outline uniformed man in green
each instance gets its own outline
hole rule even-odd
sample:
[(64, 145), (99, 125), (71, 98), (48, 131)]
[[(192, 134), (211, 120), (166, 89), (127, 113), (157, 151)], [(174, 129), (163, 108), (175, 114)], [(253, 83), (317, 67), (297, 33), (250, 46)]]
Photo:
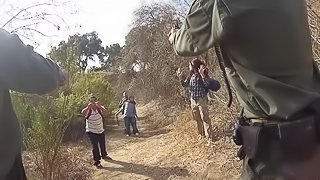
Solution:
[(12, 90), (25, 93), (31, 93), (42, 94), (47, 93), (64, 84), (67, 79), (66, 73), (59, 68), (59, 66), (50, 60), (43, 57), (33, 51), (33, 47), (25, 45), (19, 38), (17, 35), (9, 33), (2, 29), (0, 29), (0, 180), (26, 180), (26, 176), (22, 162), (21, 153), (21, 147), (22, 141), (20, 128), (18, 120), (14, 112), (12, 105), (9, 91)]
[(238, 99), (244, 109), (243, 121), (240, 127), (240, 138), (245, 154), (243, 162), (243, 171), (240, 179), (319, 179), (320, 151), (318, 144), (317, 123), (320, 109), (320, 82), (318, 68), (313, 59), (310, 33), (308, 25), (306, 5), (304, 0), (195, 0), (192, 5), (183, 25), (179, 30), (172, 30), (169, 39), (178, 55), (185, 56), (193, 56), (198, 55), (218, 44), (222, 50), (228, 78), (235, 90)]

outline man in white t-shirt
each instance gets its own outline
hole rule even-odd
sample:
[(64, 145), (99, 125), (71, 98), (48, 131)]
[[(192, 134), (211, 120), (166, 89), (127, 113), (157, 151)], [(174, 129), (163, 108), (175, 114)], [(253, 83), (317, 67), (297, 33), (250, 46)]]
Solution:
[[(105, 160), (113, 160), (108, 155), (105, 144), (105, 136), (103, 124), (103, 116), (106, 112), (106, 107), (102, 106), (97, 102), (97, 98), (93, 96), (90, 100), (89, 104), (82, 110), (82, 114), (85, 116), (86, 122), (86, 131), (93, 147), (92, 153), (93, 153), (94, 164), (97, 168), (101, 168), (102, 167), (101, 162), (100, 163), (101, 158)], [(100, 146), (100, 151), (99, 149)]]

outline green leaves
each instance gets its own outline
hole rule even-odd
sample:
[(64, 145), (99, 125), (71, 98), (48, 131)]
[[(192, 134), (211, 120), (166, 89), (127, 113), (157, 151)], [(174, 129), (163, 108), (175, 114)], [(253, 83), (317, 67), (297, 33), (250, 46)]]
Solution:
[(97, 59), (100, 61), (104, 61), (105, 55), (104, 47), (102, 46), (102, 42), (97, 33), (95, 32), (92, 32), (81, 35), (77, 34), (70, 36), (67, 42), (61, 41), (58, 47), (53, 47), (49, 55), (51, 59), (52, 59), (68, 71), (71, 68), (80, 71), (85, 71), (88, 65), (88, 61), (96, 61)]
[[(67, 136), (80, 134), (79, 132), (85, 133), (84, 124), (83, 126), (84, 120), (82, 116), (80, 116), (80, 110), (87, 105), (89, 99), (92, 95), (96, 96), (101, 104), (108, 108), (109, 111), (116, 107), (115, 93), (104, 75), (96, 73), (75, 73), (72, 77), (72, 82), (74, 82), (67, 87), (59, 89), (58, 93), (42, 96), (25, 94), (14, 92), (11, 95), (13, 100), (13, 104), (18, 117), (20, 120), (23, 131), (25, 147), (34, 152), (32, 156), (34, 161), (38, 167), (38, 169), (42, 175), (43, 179), (63, 179), (60, 176), (63, 169), (59, 166), (61, 158), (61, 147), (63, 139)], [(71, 123), (76, 124), (80, 124), (80, 129), (73, 129)]]

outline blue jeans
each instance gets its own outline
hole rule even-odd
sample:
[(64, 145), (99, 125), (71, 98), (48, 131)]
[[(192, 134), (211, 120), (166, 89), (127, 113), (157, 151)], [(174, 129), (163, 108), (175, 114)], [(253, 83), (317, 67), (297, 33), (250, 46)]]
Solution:
[(124, 117), (125, 125), (125, 133), (129, 135), (131, 134), (130, 125), (132, 126), (133, 131), (132, 133), (134, 134), (139, 133), (137, 128), (136, 119), (135, 117)]

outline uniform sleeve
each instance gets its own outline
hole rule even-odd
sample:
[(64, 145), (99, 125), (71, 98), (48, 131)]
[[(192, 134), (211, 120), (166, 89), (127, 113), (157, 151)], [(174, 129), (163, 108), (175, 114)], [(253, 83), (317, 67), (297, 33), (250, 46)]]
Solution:
[(17, 35), (8, 33), (0, 28), (0, 87), (6, 89), (13, 90), (26, 93), (33, 93), (42, 94), (47, 93), (53, 90), (59, 86), (63, 82), (65, 77), (59, 67), (52, 61), (41, 56), (33, 51), (33, 47), (25, 45), (20, 39)]
[(216, 1), (212, 0), (195, 0), (190, 9), (188, 13), (184, 23), (178, 31), (174, 34), (173, 43), (174, 49), (176, 53), (181, 56), (193, 56), (198, 55), (211, 48), (217, 40), (221, 34), (222, 30), (222, 26), (218, 11), (218, 9), (216, 5)]

